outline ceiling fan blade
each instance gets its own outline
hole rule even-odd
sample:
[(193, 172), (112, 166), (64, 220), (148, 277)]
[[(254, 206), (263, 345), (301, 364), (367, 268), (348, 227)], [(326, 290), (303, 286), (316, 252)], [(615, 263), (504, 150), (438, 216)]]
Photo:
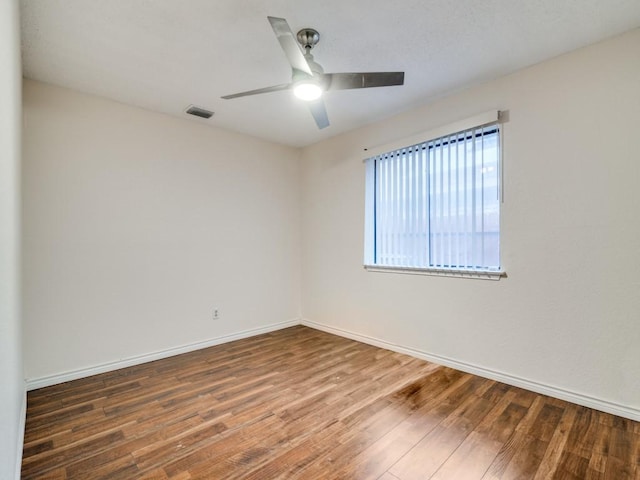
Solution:
[(324, 78), (328, 80), (328, 90), (338, 90), (389, 86), (404, 85), (404, 72), (365, 72), (363, 73), (330, 73), (324, 74)]
[(322, 99), (318, 99), (313, 101), (308, 102), (309, 109), (319, 129), (325, 128), (329, 126), (329, 122), (327, 113), (326, 108)]
[(293, 84), (283, 84), (279, 85), (257, 89), (238, 93), (224, 96), (220, 97), (223, 99), (230, 99), (247, 96), (278, 91), (286, 90), (291, 88)]
[(313, 74), (300, 48), (295, 36), (291, 30), (286, 20), (282, 18), (274, 17), (267, 17), (280, 44), (292, 68), (303, 72), (313, 76)]

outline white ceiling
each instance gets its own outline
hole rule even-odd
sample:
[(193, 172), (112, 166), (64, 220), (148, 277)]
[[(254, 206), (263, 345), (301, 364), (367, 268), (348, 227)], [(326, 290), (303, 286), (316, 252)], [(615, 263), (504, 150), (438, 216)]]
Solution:
[[(24, 76), (130, 104), (294, 146), (305, 146), (420, 105), (445, 94), (493, 78), (640, 26), (640, 0), (249, 0), (21, 0)], [(313, 53), (326, 72), (361, 71), (405, 71), (405, 86), (328, 92), (324, 97), (332, 126), (319, 131), (305, 104), (286, 91), (222, 101), (222, 95), (289, 82), (291, 71), (266, 16), (286, 17), (294, 33), (305, 26), (319, 30), (321, 38)], [(183, 113), (190, 103), (215, 111), (213, 119), (203, 120)]]

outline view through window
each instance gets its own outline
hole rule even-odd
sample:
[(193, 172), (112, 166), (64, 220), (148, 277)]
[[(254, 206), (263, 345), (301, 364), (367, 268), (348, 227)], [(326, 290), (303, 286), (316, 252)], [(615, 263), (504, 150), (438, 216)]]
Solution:
[(500, 131), (497, 122), (377, 155), (367, 160), (367, 207), (370, 213), (367, 222), (365, 264), (369, 266), (466, 271), (500, 271)]

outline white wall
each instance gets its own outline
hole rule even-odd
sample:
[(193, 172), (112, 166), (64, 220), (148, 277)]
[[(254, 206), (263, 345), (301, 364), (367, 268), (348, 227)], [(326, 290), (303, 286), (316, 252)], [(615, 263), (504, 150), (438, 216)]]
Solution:
[[(362, 338), (366, 336), (428, 356), (439, 356), (461, 366), (494, 375), (504, 373), (513, 382), (571, 397), (574, 393), (582, 403), (595, 403), (624, 415), (640, 418), (640, 216), (640, 157), (636, 140), (640, 110), (640, 29), (434, 102), (385, 121), (312, 146), (303, 152), (303, 317), (308, 321)], [(508, 277), (498, 282), (424, 276), (365, 272), (362, 267), (363, 249), (364, 181), (363, 148), (379, 145), (492, 109), (509, 110), (509, 120), (504, 126), (505, 198), (502, 227), (502, 258)]]
[(0, 1), (0, 480), (19, 479), (25, 409), (25, 390), (23, 378), (20, 312), (20, 227), (19, 212), (20, 188), (21, 85), (20, 42), (17, 0)]
[[(26, 378), (31, 382), (55, 375), (46, 384), (64, 378), (64, 374), (233, 335), (276, 327), (279, 322), (300, 321), (300, 256), (299, 151), (251, 138), (33, 81), (24, 82), (24, 314)], [(211, 320), (214, 306), (220, 309), (220, 320)]]

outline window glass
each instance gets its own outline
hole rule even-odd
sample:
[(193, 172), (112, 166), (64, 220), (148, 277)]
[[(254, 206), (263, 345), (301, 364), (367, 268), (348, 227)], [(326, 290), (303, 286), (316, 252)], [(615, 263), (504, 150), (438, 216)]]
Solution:
[(375, 266), (483, 271), (500, 271), (500, 145), (498, 124), (493, 124), (464, 131), (378, 155), (367, 160), (367, 207), (365, 264)]

